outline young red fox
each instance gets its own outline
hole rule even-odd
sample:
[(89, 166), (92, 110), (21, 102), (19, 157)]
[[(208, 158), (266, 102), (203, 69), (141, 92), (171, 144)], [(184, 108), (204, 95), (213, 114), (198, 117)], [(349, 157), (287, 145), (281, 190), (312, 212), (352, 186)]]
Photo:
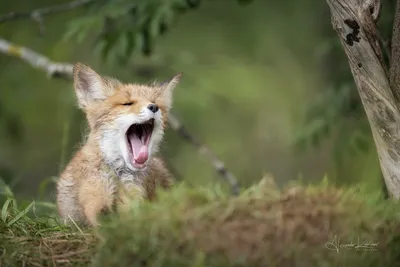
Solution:
[(57, 203), (59, 214), (64, 221), (72, 220), (87, 223), (93, 226), (98, 225), (97, 217), (99, 213), (111, 210), (114, 206), (123, 207), (123, 203), (132, 198), (140, 199), (153, 199), (157, 185), (167, 189), (170, 185), (170, 176), (162, 161), (154, 156), (162, 139), (172, 101), (172, 92), (181, 79), (181, 73), (175, 76), (168, 82), (161, 84), (146, 85), (124, 84), (115, 79), (101, 76), (84, 64), (77, 63), (73, 68), (75, 90), (79, 106), (85, 112), (90, 130), (86, 143), (74, 156), (61, 175), (57, 185)]

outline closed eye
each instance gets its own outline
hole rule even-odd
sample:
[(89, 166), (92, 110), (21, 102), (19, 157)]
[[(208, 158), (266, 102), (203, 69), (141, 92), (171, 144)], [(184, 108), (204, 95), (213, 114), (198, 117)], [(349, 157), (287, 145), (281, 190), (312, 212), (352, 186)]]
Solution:
[(130, 106), (134, 104), (134, 102), (127, 102), (122, 104), (122, 105), (126, 106)]

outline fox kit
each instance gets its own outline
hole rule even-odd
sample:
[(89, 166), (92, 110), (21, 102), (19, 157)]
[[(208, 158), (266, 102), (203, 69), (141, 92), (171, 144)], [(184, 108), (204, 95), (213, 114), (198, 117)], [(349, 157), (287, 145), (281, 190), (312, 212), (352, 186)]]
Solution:
[(86, 143), (73, 157), (61, 175), (57, 185), (57, 203), (59, 214), (65, 222), (71, 219), (78, 222), (82, 222), (94, 226), (98, 225), (98, 218), (99, 213), (110, 211), (116, 206), (122, 206), (130, 199), (135, 198), (141, 200), (154, 198), (156, 185), (167, 189), (171, 182), (169, 173), (161, 160), (154, 156), (162, 139), (172, 101), (172, 92), (181, 79), (181, 72), (168, 82), (161, 84), (145, 85), (125, 84), (115, 79), (101, 76), (84, 64), (76, 63), (73, 69), (74, 86), (79, 106), (85, 113), (90, 130)]

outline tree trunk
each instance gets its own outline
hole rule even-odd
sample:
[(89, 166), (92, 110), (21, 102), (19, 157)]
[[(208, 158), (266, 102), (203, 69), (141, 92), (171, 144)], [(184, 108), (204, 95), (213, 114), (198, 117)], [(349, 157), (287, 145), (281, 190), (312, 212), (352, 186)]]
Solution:
[[(379, 44), (379, 33), (376, 26), (376, 21), (379, 15), (380, 9), (380, 4), (379, 0), (326, 0), (330, 8), (333, 27), (337, 32), (346, 53), (353, 76), (363, 105), (369, 122), (379, 157), (380, 165), (389, 194), (396, 199), (400, 199), (400, 124), (399, 101), (395, 101), (399, 98), (400, 93), (395, 85), (390, 86), (389, 77), (389, 72), (394, 82), (399, 75), (398, 64), (394, 64), (390, 71), (384, 62), (381, 48)], [(392, 51), (392, 59), (397, 60), (398, 55), (398, 51)], [(398, 29), (392, 38), (397, 40)], [(397, 11), (396, 18), (399, 18)]]

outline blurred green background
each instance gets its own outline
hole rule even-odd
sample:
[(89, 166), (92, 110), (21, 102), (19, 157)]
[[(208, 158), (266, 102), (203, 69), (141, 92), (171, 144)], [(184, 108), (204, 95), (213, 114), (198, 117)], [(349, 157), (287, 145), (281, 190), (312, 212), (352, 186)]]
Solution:
[[(184, 72), (183, 80), (175, 92), (173, 110), (190, 132), (215, 152), (246, 188), (257, 181), (266, 173), (271, 173), (280, 185), (284, 185), (290, 180), (300, 178), (306, 181), (317, 181), (327, 175), (332, 182), (342, 184), (365, 182), (374, 190), (381, 190), (382, 181), (378, 161), (368, 125), (339, 39), (331, 26), (329, 8), (324, 0), (255, 0), (245, 5), (234, 0), (203, 0), (198, 7), (174, 16), (174, 20), (166, 33), (156, 37), (152, 53), (148, 55), (138, 48), (128, 55), (118, 55), (118, 45), (104, 61), (99, 49), (96, 28), (90, 29), (82, 41), (76, 36), (65, 38), (65, 33), (80, 27), (76, 18), (92, 18), (103, 21), (105, 16), (85, 13), (83, 8), (44, 17), (45, 33), (40, 35), (38, 23), (29, 19), (0, 23), (0, 37), (35, 50), (56, 61), (73, 63), (78, 61), (88, 64), (100, 73), (117, 77), (126, 82), (143, 82), (166, 79), (178, 72)], [(41, 182), (50, 177), (56, 177), (80, 145), (86, 128), (84, 116), (77, 108), (71, 81), (50, 79), (42, 72), (15, 58), (0, 54), (0, 176), (12, 185), (15, 192), (29, 197), (35, 196)], [(168, 163), (182, 178), (194, 185), (221, 183), (219, 176), (206, 159), (174, 132), (168, 131), (161, 150)], [(0, 14), (12, 11), (25, 11), (66, 2), (57, 0), (16, 1), (0, 1)], [(384, 34), (389, 35), (393, 1), (385, 0), (381, 22)], [(55, 194), (53, 186), (46, 195), (52, 199)], [(141, 3), (145, 1), (128, 1), (124, 2)]]

